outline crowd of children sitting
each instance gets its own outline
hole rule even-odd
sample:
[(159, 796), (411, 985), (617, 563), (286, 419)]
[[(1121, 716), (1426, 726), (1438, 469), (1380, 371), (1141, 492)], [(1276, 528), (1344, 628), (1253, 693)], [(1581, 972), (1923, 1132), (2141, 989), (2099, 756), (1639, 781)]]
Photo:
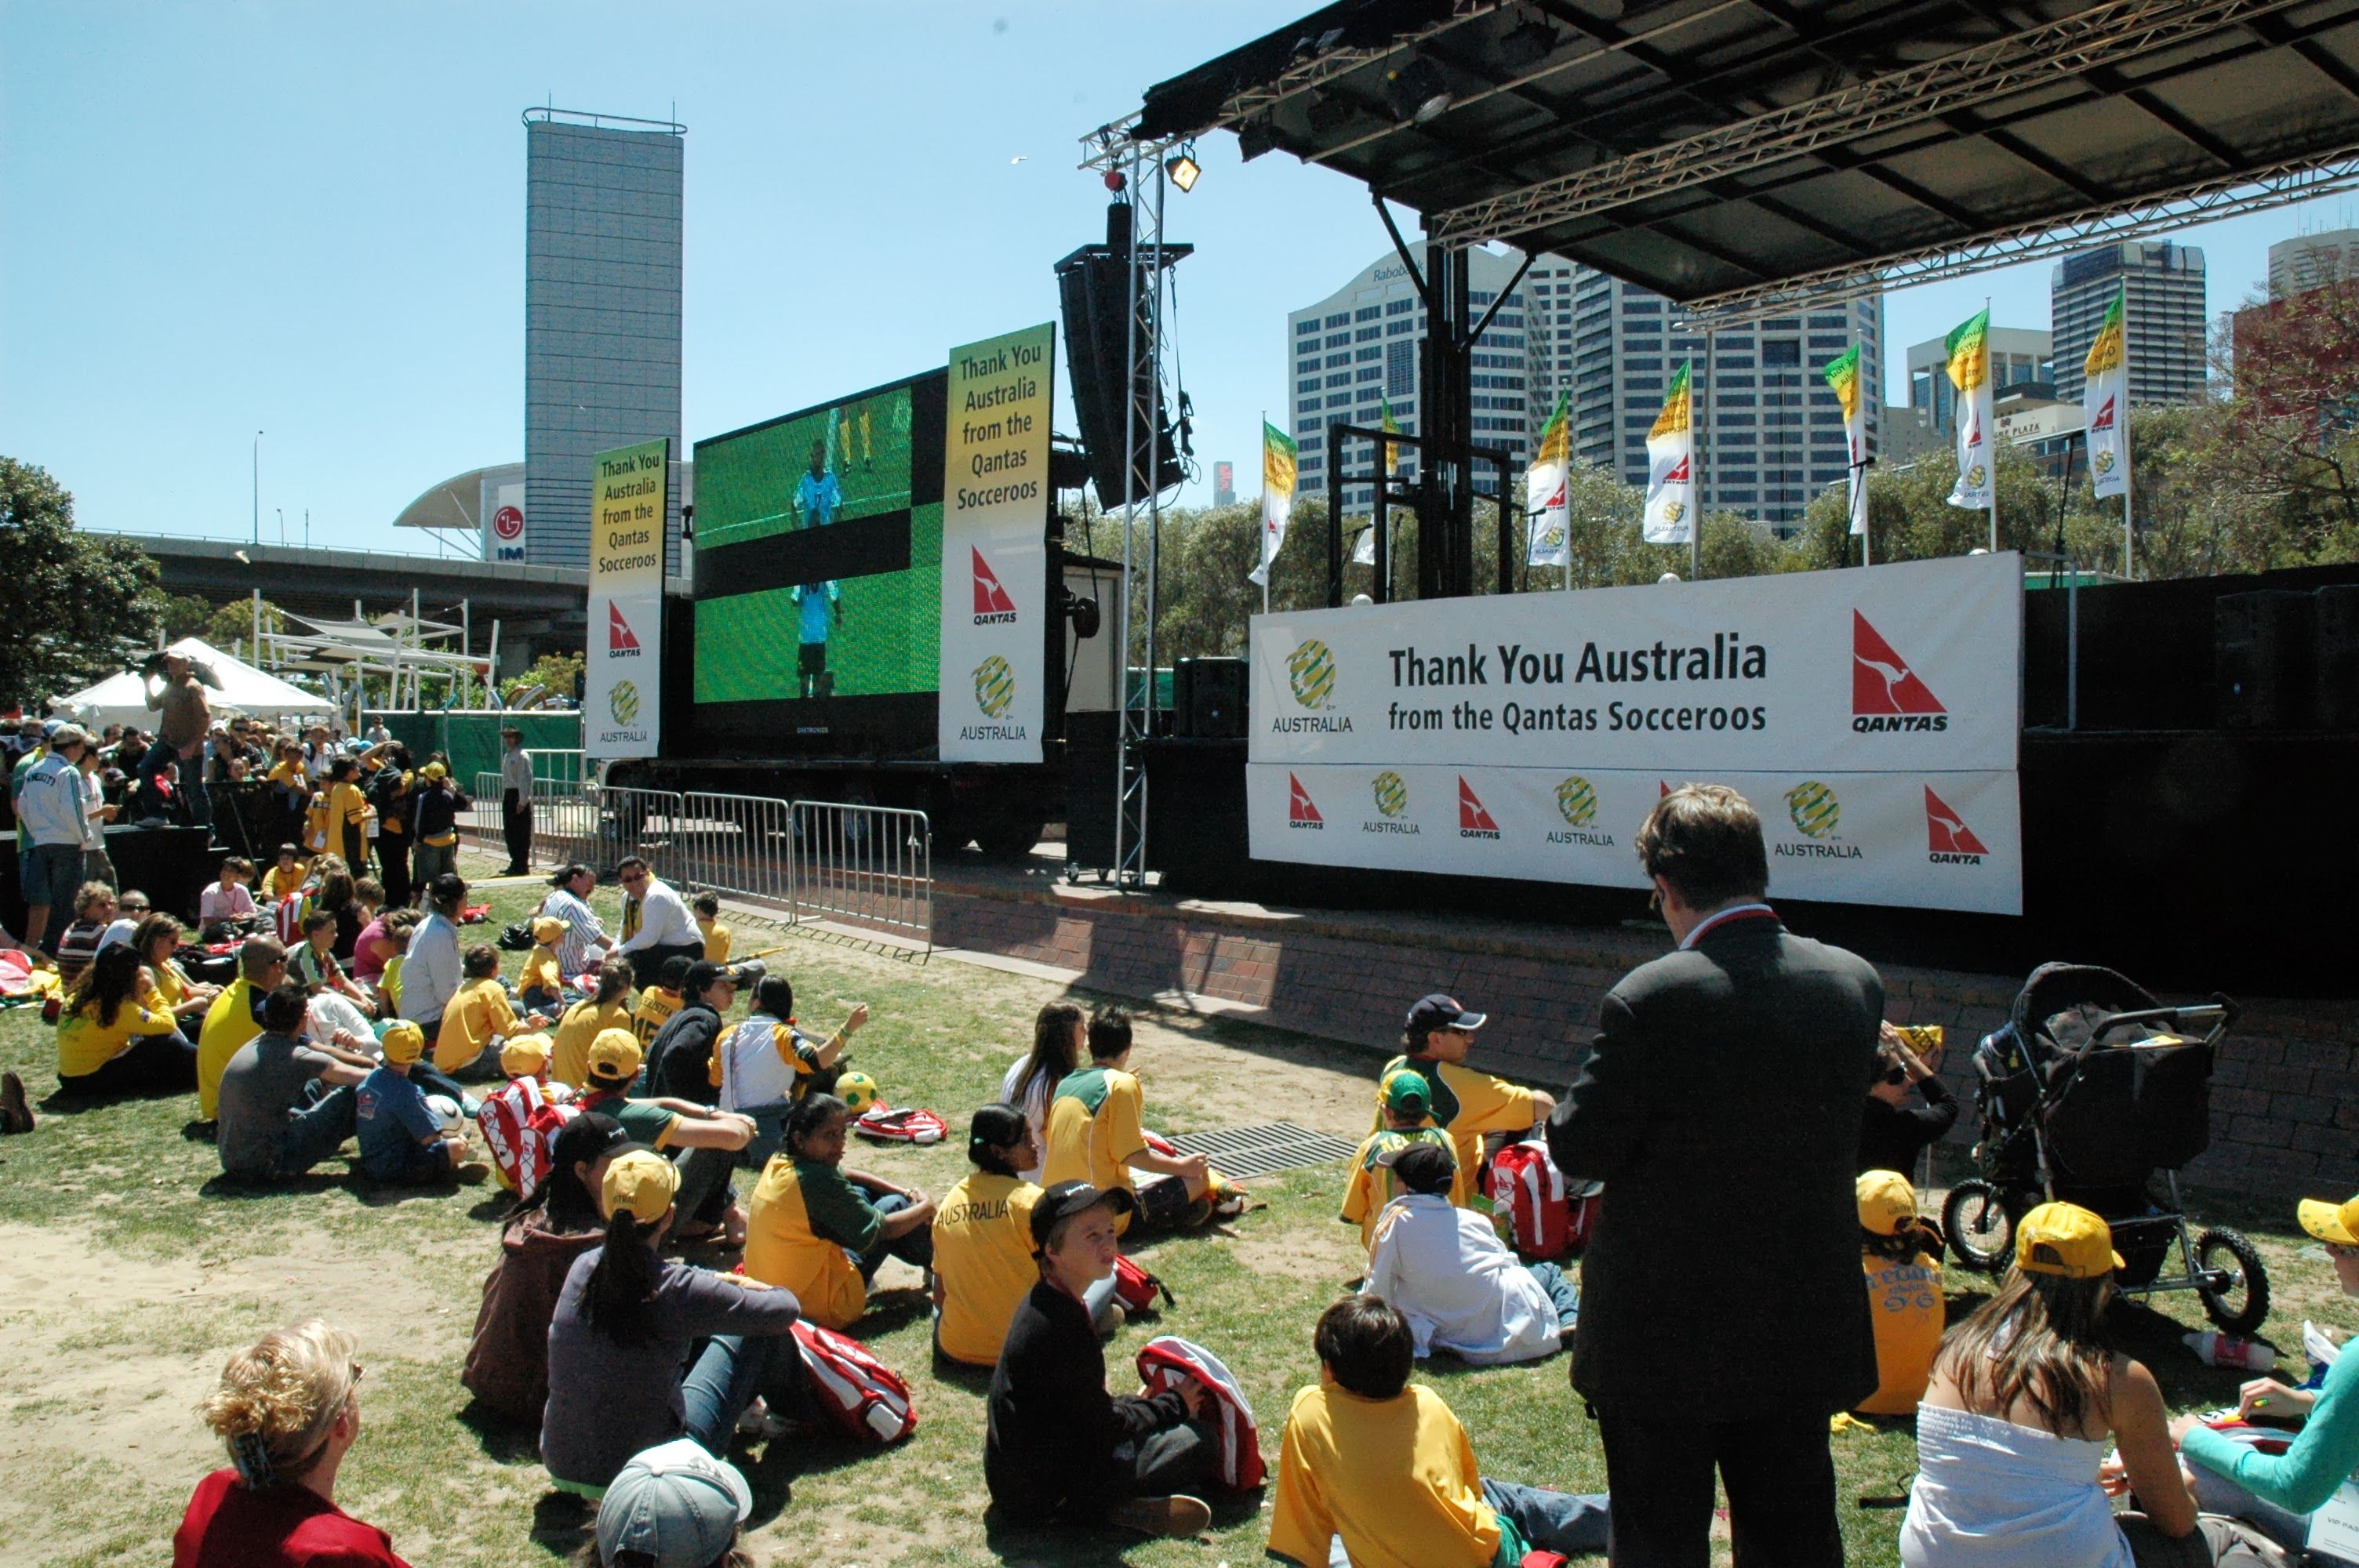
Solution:
[[(514, 1195), (461, 1376), (487, 1417), (535, 1427), (551, 1482), (599, 1508), (585, 1563), (729, 1563), (751, 1494), (726, 1459), (734, 1438), (785, 1435), (816, 1420), (809, 1335), (854, 1326), (887, 1258), (921, 1272), (939, 1370), (989, 1369), (983, 1477), (1009, 1523), (1112, 1522), (1178, 1536), (1204, 1529), (1212, 1496), (1257, 1481), (1262, 1462), (1238, 1463), (1234, 1387), (1210, 1354), (1134, 1397), (1111, 1391), (1101, 1339), (1121, 1325), (1125, 1237), (1205, 1227), (1249, 1206), (1242, 1187), (1148, 1130), (1130, 1016), (1055, 1001), (967, 1130), (968, 1173), (939, 1197), (845, 1163), (855, 1119), (845, 1050), (871, 1016), (863, 1004), (823, 1037), (800, 1029), (788, 978), (729, 968), (731, 935), (710, 896), (694, 899), (706, 957), (669, 956), (647, 982), (610, 949), (584, 974), (563, 971), (569, 921), (539, 915), (514, 995), (493, 946), (458, 942), (465, 885), (446, 870), (421, 885), (426, 912), (394, 907), (334, 851), (286, 853), (254, 898), (251, 865), (231, 858), (199, 908), (200, 933), (248, 931), (218, 984), (190, 978), (180, 922), (93, 885), (60, 946), (74, 965), (57, 1030), (60, 1086), (91, 1098), (195, 1090), (227, 1178), (287, 1182), (356, 1141), (355, 1173), (386, 1184), (495, 1179)], [(2281, 1563), (2359, 1457), (2359, 1374), (2331, 1373), (2311, 1391), (2256, 1381), (2243, 1403), (2310, 1417), (2291, 1446), (2273, 1454), (2167, 1412), (2150, 1373), (2106, 1347), (2101, 1326), (2118, 1261), (2103, 1219), (2061, 1203), (2023, 1216), (2004, 1286), (1961, 1325), (1947, 1325), (1938, 1231), (1919, 1217), (1910, 1174), (1871, 1167), (1855, 1184), (1864, 1287), (1873, 1306), (1879, 1384), (1862, 1415), (1917, 1418), (1921, 1468), (1900, 1538), (1910, 1568), (2003, 1563)], [(1482, 1475), (1467, 1432), (1435, 1390), (1408, 1381), (1416, 1362), (1442, 1351), (1477, 1368), (1552, 1356), (1578, 1329), (1580, 1294), (1557, 1261), (1521, 1258), (1488, 1213), (1478, 1175), (1503, 1143), (1529, 1137), (1553, 1102), (1467, 1065), (1482, 1016), (1437, 993), (1408, 1010), (1402, 1051), (1376, 1075), (1373, 1126), (1346, 1169), (1338, 1209), (1368, 1254), (1360, 1288), (1323, 1312), (1311, 1333), (1321, 1373), (1286, 1412), (1270, 1501), (1268, 1549), (1304, 1565), (1480, 1565), (1605, 1551), (1608, 1498), (1547, 1492)], [(359, 1426), (352, 1342), (318, 1323), (272, 1335), (232, 1360), (206, 1412), (233, 1461), (200, 1487), (174, 1543), (179, 1564), (301, 1561), (300, 1548), (398, 1564), (385, 1536), (334, 1508), (335, 1470)], [(1919, 1046), (1887, 1033), (1865, 1120), (1897, 1152), (1942, 1116)], [(2359, 1203), (2302, 1206), (2346, 1291), (2359, 1295)], [(699, 1244), (743, 1254), (730, 1273), (679, 1260)], [(1918, 1119), (1893, 1114), (1913, 1085), (1936, 1108)], [(451, 949), (420, 968), (419, 941), (433, 935)]]

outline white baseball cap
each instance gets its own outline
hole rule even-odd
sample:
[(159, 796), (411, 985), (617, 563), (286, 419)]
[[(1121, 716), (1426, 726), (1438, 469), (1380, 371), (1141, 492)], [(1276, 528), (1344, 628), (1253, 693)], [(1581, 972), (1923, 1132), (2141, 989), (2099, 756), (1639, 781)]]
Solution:
[(746, 1481), (735, 1467), (713, 1456), (691, 1439), (680, 1438), (644, 1451), (631, 1458), (603, 1493), (594, 1531), (602, 1563), (612, 1563), (621, 1552), (647, 1554), (659, 1568), (707, 1568), (730, 1547), (736, 1528), (749, 1514), (753, 1499)]

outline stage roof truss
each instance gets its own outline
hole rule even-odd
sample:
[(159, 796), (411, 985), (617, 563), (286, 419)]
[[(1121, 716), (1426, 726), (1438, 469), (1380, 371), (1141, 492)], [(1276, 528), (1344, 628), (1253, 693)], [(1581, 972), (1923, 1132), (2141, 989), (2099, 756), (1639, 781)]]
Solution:
[(2359, 155), (2359, 0), (1629, 0), (1626, 16), (1616, 0), (1344, 0), (1149, 90), (1139, 113), (1083, 137), (1084, 163), (1099, 168), (1222, 128), (1237, 133), (1247, 157), (1274, 147), (1336, 168), (1422, 215), (1430, 239), (1459, 246), (1490, 240), (1590, 265), (1724, 320), (1796, 302), (1959, 275), (2349, 187)]

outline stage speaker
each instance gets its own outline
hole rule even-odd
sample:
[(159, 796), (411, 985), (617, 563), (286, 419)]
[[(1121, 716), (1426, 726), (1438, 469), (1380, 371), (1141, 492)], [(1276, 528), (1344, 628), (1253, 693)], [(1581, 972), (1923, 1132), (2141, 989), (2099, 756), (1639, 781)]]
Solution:
[(1141, 299), (1134, 315), (1130, 292), (1131, 206), (1125, 201), (1109, 204), (1106, 243), (1079, 249), (1056, 265), (1071, 385), (1088, 465), (1102, 507), (1114, 508), (1123, 502), (1126, 432), (1125, 395), (1134, 328), (1143, 372), (1130, 385), (1138, 434), (1145, 437), (1152, 411), (1163, 415), (1154, 432), (1154, 475), (1143, 460), (1133, 467), (1133, 493), (1138, 497), (1177, 485), (1183, 477), (1176, 454), (1169, 397), (1155, 397), (1155, 379), (1144, 369), (1151, 357), (1154, 335), (1148, 299)]
[(1066, 717), (1066, 755), (1067, 759), (1066, 816), (1068, 859), (1072, 864), (1090, 869), (1113, 869), (1114, 855), (1115, 822), (1115, 789), (1121, 719), (1118, 710), (1070, 710)]
[(2315, 680), (2312, 720), (2317, 728), (2344, 730), (2359, 730), (2359, 584), (2335, 584), (2318, 589), (2313, 595)]
[(1240, 657), (1180, 658), (1175, 668), (1175, 732), (1181, 737), (1199, 739), (1234, 739), (1246, 736), (1247, 660)]
[(2308, 724), (2312, 684), (2312, 594), (2293, 591), (2264, 590), (2220, 597), (2215, 602), (2215, 686), (2220, 726), (2231, 729), (2298, 729)]

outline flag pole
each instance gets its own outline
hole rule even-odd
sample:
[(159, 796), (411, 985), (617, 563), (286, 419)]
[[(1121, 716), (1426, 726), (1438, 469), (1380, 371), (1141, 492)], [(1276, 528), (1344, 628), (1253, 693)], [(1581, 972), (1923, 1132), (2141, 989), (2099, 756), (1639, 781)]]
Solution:
[[(1262, 516), (1257, 520), (1256, 537), (1257, 564), (1261, 567), (1262, 611), (1266, 616), (1270, 611), (1269, 568), (1274, 563), (1266, 555), (1268, 527), (1266, 517), (1268, 467), (1268, 445), (1266, 411), (1266, 406), (1259, 414), (1265, 427), (1261, 439), (1265, 449), (1263, 465), (1264, 476)], [(1331, 509), (1338, 500), (1337, 481), (1340, 476), (1332, 474), (1328, 476)]]
[(2125, 581), (2133, 577), (2134, 533), (2132, 516), (2134, 499), (2134, 450), (2130, 423), (2126, 281), (2120, 286), (2123, 308), (2123, 355), (2121, 406), (2117, 415), (2122, 434), (2123, 469), (2123, 538), (2122, 576)]
[[(1990, 427), (1985, 431), (1985, 445), (1989, 464), (1989, 552), (1998, 553), (2000, 540), (1999, 528), (1997, 436), (1994, 413)], [(1985, 328), (1984, 341), (1985, 399), (1995, 406), (1995, 389), (1989, 341), (1988, 313), (1992, 297), (1985, 296)]]
[[(1872, 519), (1865, 500), (1866, 470), (1868, 455), (1865, 449), (1865, 395), (1868, 391), (1862, 377), (1855, 382), (1860, 396), (1860, 415), (1861, 449), (1852, 468), (1851, 482), (1860, 492), (1852, 500), (1861, 518), (1862, 564), (1863, 568), (1872, 566)], [(1861, 348), (1854, 310), (1852, 346), (1855, 351)], [(1881, 400), (1881, 386), (1875, 389), (1879, 405)], [(1864, 353), (1859, 364), (1864, 368)]]
[(1710, 401), (1717, 383), (1713, 369), (1713, 328), (1708, 324), (1704, 331), (1705, 395), (1701, 416), (1698, 412), (1695, 388), (1690, 384), (1690, 461), (1693, 471), (1695, 502), (1690, 524), (1690, 581), (1701, 580), (1701, 535), (1707, 503), (1706, 429), (1710, 422)]

